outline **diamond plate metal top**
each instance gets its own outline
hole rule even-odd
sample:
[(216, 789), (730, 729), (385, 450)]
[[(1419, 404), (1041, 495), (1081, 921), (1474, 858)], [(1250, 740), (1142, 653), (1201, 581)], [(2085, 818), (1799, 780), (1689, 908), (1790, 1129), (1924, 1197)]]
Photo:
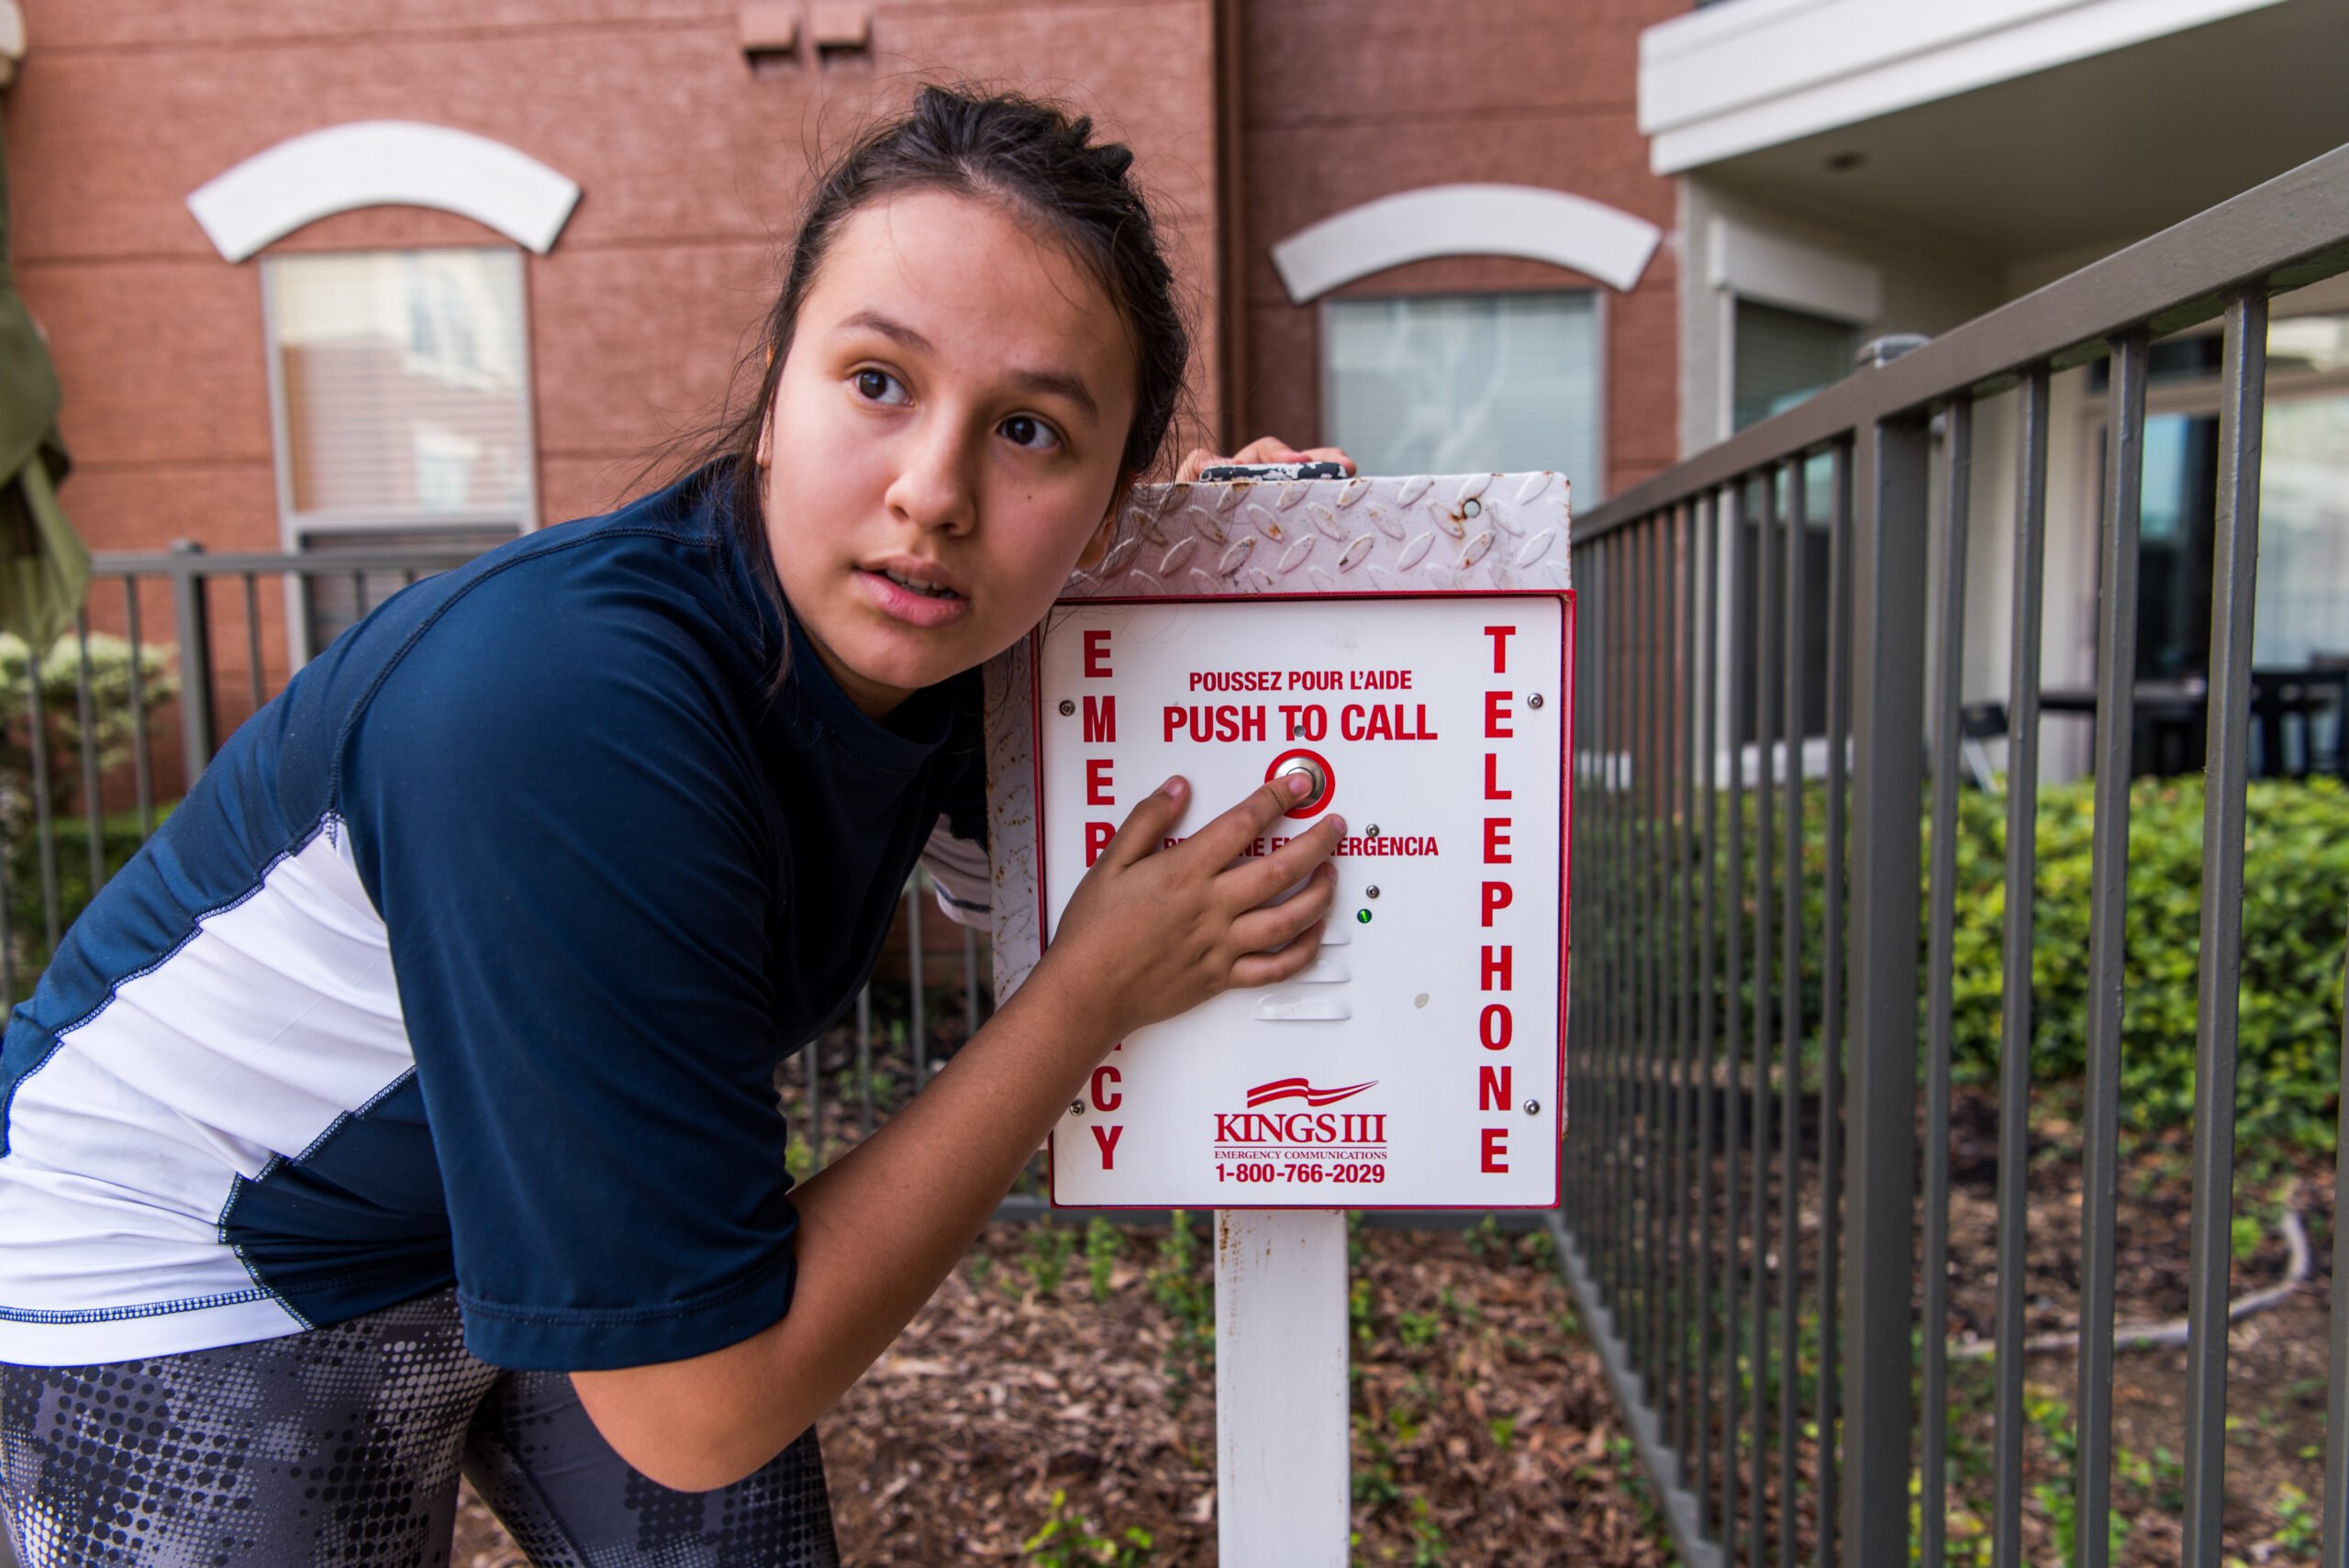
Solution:
[[(1563, 474), (1533, 473), (1142, 486), (1128, 499), (1114, 542), (1097, 571), (1074, 574), (1060, 597), (1242, 596), (1265, 594), (1569, 590), (1570, 486)], [(998, 1000), (1012, 994), (1040, 956), (1030, 640), (1025, 639), (985, 666), (985, 676), (995, 974)]]

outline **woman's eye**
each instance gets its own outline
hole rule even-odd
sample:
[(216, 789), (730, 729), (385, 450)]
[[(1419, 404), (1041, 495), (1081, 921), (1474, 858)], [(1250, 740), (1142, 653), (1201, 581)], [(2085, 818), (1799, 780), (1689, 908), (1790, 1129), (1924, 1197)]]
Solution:
[(1048, 450), (1058, 444), (1058, 433), (1042, 420), (1028, 416), (1015, 416), (1003, 422), (999, 428), (1004, 435), (1017, 446), (1038, 450)]
[(905, 388), (894, 376), (877, 370), (866, 369), (856, 373), (853, 379), (857, 390), (863, 397), (877, 403), (896, 404), (906, 401)]

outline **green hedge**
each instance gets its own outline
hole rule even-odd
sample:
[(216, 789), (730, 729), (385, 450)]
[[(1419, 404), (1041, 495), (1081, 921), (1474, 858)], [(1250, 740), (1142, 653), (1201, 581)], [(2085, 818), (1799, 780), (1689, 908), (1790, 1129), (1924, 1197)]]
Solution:
[[(2282, 1140), (2305, 1148), (2332, 1149), (2340, 1076), (2344, 947), (2349, 949), (2349, 794), (2334, 780), (2255, 782), (2249, 790), (2238, 1071), (2239, 1142)], [(2191, 1121), (2197, 1018), (2203, 786), (2198, 776), (2141, 781), (2132, 791), (2130, 894), (2125, 960), (2122, 1117), (2132, 1127), (2153, 1132)], [(2076, 1082), (2085, 1073), (2094, 784), (2086, 780), (2041, 791), (2036, 836), (2033, 1080), (2043, 1083)], [(1968, 789), (1960, 795), (1954, 971), (1953, 1072), (1961, 1083), (1993, 1083), (2000, 1049), (2006, 798)], [(1824, 854), (1823, 793), (1815, 783), (1803, 792), (1805, 1069), (1815, 1073), (1820, 1038)], [(1651, 825), (1610, 826), (1598, 801), (1586, 794), (1577, 819), (1576, 865), (1583, 871), (1667, 849)], [(1621, 908), (1581, 913), (1574, 959), (1582, 984), (1592, 984), (1587, 968), (1634, 953), (1647, 927)], [(1722, 891), (1719, 918), (1742, 910), (1750, 973), (1754, 910), (1755, 804), (1749, 792), (1743, 803), (1743, 855), (1733, 901)], [(1781, 968), (1784, 793), (1774, 801), (1768, 960), (1774, 987)], [(1920, 1047), (1931, 923), (1926, 901), (1919, 915)], [(1920, 824), (1920, 899), (1930, 899), (1930, 824)], [(1723, 799), (1716, 839), (1726, 861), (1728, 806)], [(1769, 1023), (1774, 1039), (1781, 1029), (1783, 1002), (1771, 997)], [(1741, 1011), (1753, 1006), (1750, 980), (1734, 990)]]
[[(2349, 947), (2349, 794), (2334, 780), (2255, 782), (2249, 789), (2239, 1004), (2238, 1142), (2283, 1139), (2304, 1147), (2331, 1149), (2340, 1078), (2344, 945)], [(2125, 1122), (2147, 1130), (2186, 1124), (2192, 1118), (2198, 1014), (2204, 794), (2200, 776), (2142, 781), (2132, 790), (2121, 1107)], [(2086, 1069), (2094, 784), (2087, 781), (2042, 791), (2036, 830), (2037, 869), (2032, 974), (2034, 999), (2033, 1077), (2043, 1082), (2077, 1078)], [(1968, 791), (1961, 799), (1954, 953), (1954, 1069), (1965, 1079), (1984, 1083), (1994, 1077), (2001, 1039), (2005, 799)]]

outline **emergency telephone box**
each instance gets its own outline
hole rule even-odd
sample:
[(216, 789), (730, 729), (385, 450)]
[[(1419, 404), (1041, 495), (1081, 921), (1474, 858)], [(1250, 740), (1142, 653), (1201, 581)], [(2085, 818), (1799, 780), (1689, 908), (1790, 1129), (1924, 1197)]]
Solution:
[(1553, 474), (1175, 485), (1139, 494), (1100, 572), (1076, 580), (1015, 662), (991, 675), (991, 792), (997, 861), (998, 965), (1023, 974), (1086, 870), (1135, 803), (1176, 772), (1194, 786), (1176, 840), (1279, 773), (1304, 772), (1311, 792), (1246, 853), (1266, 853), (1331, 811), (1343, 816), (1336, 898), (1318, 961), (1288, 983), (1230, 993), (1117, 1044), (1052, 1138), (1052, 1196), (1063, 1206), (1331, 1208), (1549, 1207), (1558, 1196), (1564, 1084), (1574, 604), (1566, 562), (1566, 485)]

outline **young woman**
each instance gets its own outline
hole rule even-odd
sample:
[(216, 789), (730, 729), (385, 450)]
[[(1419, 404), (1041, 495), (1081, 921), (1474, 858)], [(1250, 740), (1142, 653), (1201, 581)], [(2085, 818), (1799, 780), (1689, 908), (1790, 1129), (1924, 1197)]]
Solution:
[[(1100, 559), (1126, 490), (1154, 461), (1178, 398), (1187, 343), (1127, 151), (1037, 104), (937, 90), (849, 150), (818, 184), (766, 329), (770, 359), (749, 412), (685, 479), (607, 517), (543, 530), (397, 596), (328, 650), (235, 734), (161, 832), (80, 921), (6, 1035), (0, 1083), (0, 1504), (28, 1568), (362, 1565), (445, 1562), (461, 1465), (540, 1564), (817, 1564), (836, 1560), (813, 1422), (885, 1348), (947, 1273), (1100, 1055), (1130, 1029), (1309, 962), (1330, 896), (1334, 816), (1269, 857), (1235, 859), (1290, 801), (1269, 785), (1170, 851), (1153, 851), (1187, 803), (1178, 778), (1140, 804), (1078, 892), (1034, 974), (918, 1098), (854, 1151), (794, 1189), (773, 1085), (777, 1063), (831, 1019), (871, 967), (907, 873), (935, 833), (981, 834), (975, 667), (1035, 626), (1073, 565)], [(1243, 459), (1299, 457), (1267, 440)]]

